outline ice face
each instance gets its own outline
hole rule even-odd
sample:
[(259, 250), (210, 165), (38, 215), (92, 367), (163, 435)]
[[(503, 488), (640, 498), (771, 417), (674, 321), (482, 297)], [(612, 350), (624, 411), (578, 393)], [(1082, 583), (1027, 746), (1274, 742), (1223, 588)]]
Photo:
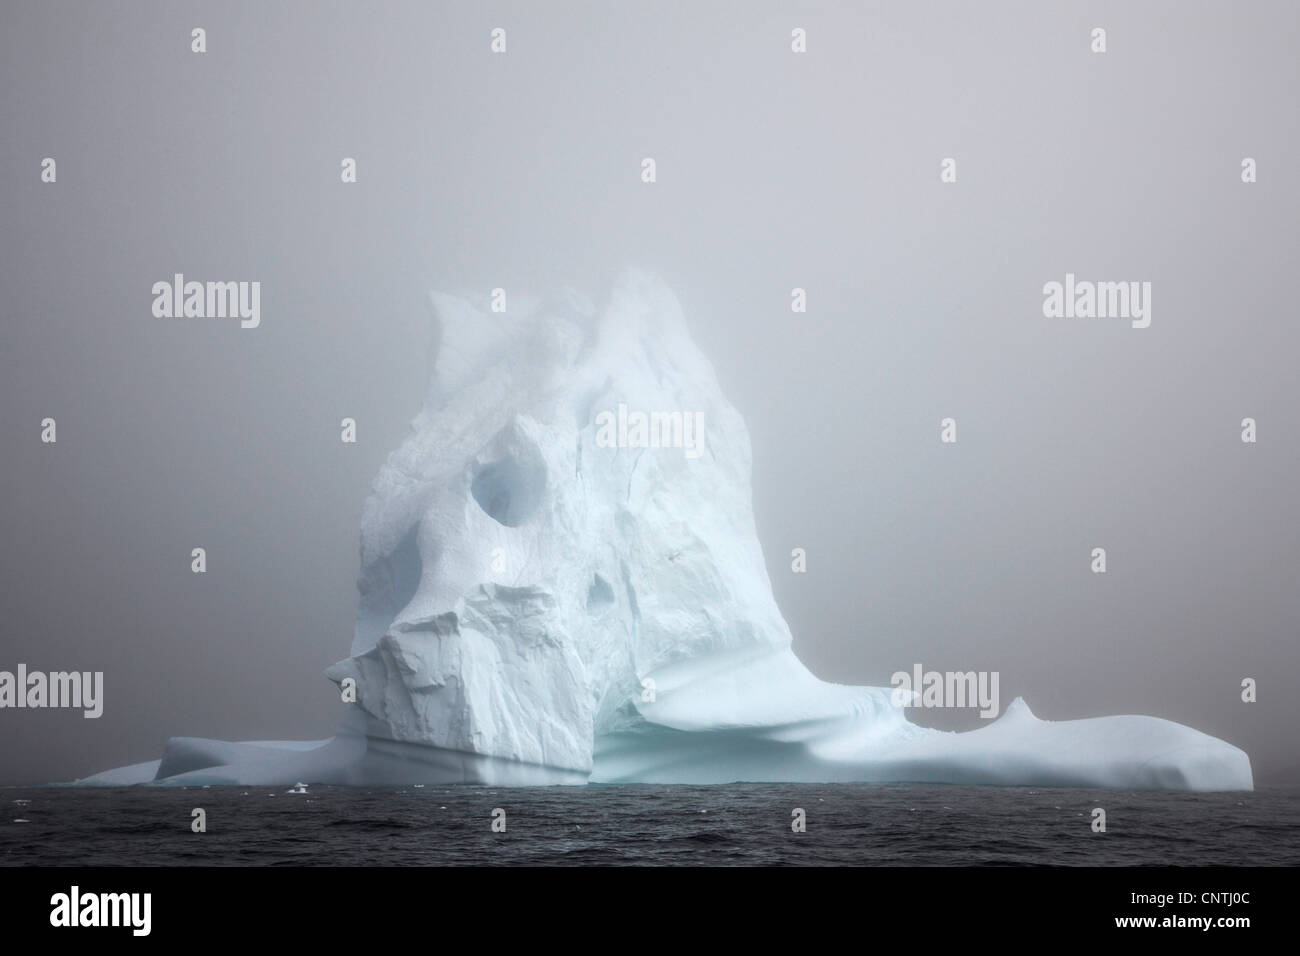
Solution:
[[(628, 271), (599, 308), (572, 290), (535, 303), (512, 300), (503, 314), (448, 295), (432, 295), (439, 337), (430, 385), (410, 435), (383, 466), (363, 510), (359, 612), (350, 656), (327, 669), (332, 681), (355, 686), (356, 700), (337, 738), (312, 744), (230, 743), (174, 737), (153, 775), (163, 783), (348, 783), (475, 782), (504, 785), (586, 782), (895, 781), (1192, 789), (1251, 789), (1250, 759), (1237, 747), (1167, 720), (1129, 716), (1058, 722), (1039, 721), (1019, 699), (999, 719), (974, 732), (948, 734), (911, 724), (889, 689), (826, 684), (807, 671), (790, 649), (791, 635), (773, 597), (751, 510), (749, 437), (741, 417), (722, 395), (713, 368), (691, 341), (677, 300), (657, 279)], [(87, 780), (104, 783), (151, 772), (148, 764)]]

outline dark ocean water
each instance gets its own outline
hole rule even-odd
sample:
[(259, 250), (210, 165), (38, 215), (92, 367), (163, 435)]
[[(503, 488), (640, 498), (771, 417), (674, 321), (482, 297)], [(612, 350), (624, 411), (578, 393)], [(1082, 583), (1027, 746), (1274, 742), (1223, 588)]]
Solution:
[[(147, 788), (0, 788), (0, 865), (567, 865), (600, 864), (704, 865), (1300, 865), (1300, 789), (1208, 794), (900, 785), (763, 785), (712, 786), (598, 786), (509, 789), (476, 787), (373, 788), (312, 787), (302, 796), (279, 787)], [(1091, 832), (1094, 807), (1106, 809), (1107, 833)], [(205, 809), (207, 832), (191, 833), (192, 810)], [(791, 832), (794, 808), (806, 811), (807, 832)], [(506, 832), (491, 830), (495, 808), (505, 810)]]

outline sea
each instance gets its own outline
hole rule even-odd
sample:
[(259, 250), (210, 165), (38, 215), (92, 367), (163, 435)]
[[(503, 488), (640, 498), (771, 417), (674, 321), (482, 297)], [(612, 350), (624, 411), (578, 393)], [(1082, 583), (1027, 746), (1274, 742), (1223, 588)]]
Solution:
[(1295, 866), (1300, 863), (1300, 789), (1261, 789), (1244, 794), (916, 785), (733, 784), (709, 786), (653, 785), (517, 788), (423, 786), (356, 788), (311, 785), (299, 794), (282, 787), (0, 788), (0, 866), (552, 866), (591, 865), (698, 866)]

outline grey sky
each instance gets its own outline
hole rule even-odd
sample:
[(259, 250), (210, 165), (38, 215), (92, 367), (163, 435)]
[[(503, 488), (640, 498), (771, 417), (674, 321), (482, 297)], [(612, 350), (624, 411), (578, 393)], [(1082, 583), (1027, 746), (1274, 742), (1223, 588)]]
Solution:
[[(1003, 706), (1020, 693), (1043, 718), (1150, 712), (1225, 738), (1250, 753), (1259, 785), (1300, 780), (1294, 734), (1300, 715), (1300, 521), (1295, 292), (1300, 21), (1292, 4), (649, 3), (107, 4), (20, 2), (0, 13), (0, 204), (5, 222), (0, 288), (0, 668), (105, 670), (105, 715), (0, 710), (0, 784), (66, 779), (158, 756), (166, 736), (314, 738), (330, 735), (343, 707), (321, 669), (347, 654), (353, 626), (359, 512), (371, 480), (418, 410), (427, 379), (427, 289), (541, 293), (568, 283), (598, 295), (618, 265), (643, 265), (667, 279), (753, 437), (756, 516), (776, 594), (804, 662), (828, 681), (883, 684), (900, 668), (1000, 670)], [(263, 322), (153, 318), (151, 285), (179, 271), (196, 280), (260, 280)], [(1043, 318), (1041, 287), (1065, 276), (1153, 283), (1153, 322)], [(359, 444), (338, 441), (343, 416), (358, 420)], [(958, 444), (939, 443), (939, 420), (958, 420)], [(1259, 703), (1240, 702), (1241, 678), (1259, 679)], [(339, 183), (342, 157), (358, 159), (358, 183)], [(58, 444), (39, 442), (43, 417), (58, 419)], [(1108, 573), (1089, 572), (1091, 548), (1107, 548)], [(790, 573), (790, 548), (807, 549), (808, 573)], [(194, 546), (208, 549), (208, 574), (189, 572)], [(489, 52), (489, 30), (507, 29), (508, 53)], [(1259, 421), (1258, 444), (1238, 440), (1245, 416)], [(790, 53), (791, 28), (807, 29), (808, 53)], [(808, 289), (808, 313), (790, 312), (793, 286)], [(1090, 53), (1089, 30), (1106, 28), (1108, 52)], [(942, 158), (957, 159), (958, 182), (939, 183)], [(207, 29), (208, 53), (189, 52), (194, 26)], [(1259, 182), (1240, 182), (1245, 156), (1258, 160)], [(639, 182), (645, 156), (656, 158), (658, 182)], [(57, 159), (57, 183), (39, 181), (45, 156)]]

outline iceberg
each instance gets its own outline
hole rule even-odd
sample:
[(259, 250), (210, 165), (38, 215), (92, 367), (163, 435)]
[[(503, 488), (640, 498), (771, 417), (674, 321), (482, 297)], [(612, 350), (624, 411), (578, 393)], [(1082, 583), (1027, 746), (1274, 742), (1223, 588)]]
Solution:
[(620, 276), (599, 306), (571, 289), (495, 312), (456, 295), (431, 294), (436, 330), (430, 384), (409, 436), (384, 464), (364, 505), (360, 538), (359, 607), (350, 655), (326, 670), (349, 707), (337, 737), (310, 743), (170, 739), (160, 760), (87, 778), (83, 784), (477, 783), (503, 786), (595, 783), (908, 782), (1194, 790), (1250, 790), (1250, 758), (1235, 746), (1182, 725), (1150, 716), (1118, 716), (1056, 722), (1039, 720), (1020, 698), (978, 731), (945, 732), (913, 724), (891, 688), (846, 686), (819, 680), (793, 654), (791, 633), (774, 599), (752, 512), (750, 439), (741, 416), (722, 394), (713, 367), (692, 341), (677, 298), (658, 278), (631, 269)]

